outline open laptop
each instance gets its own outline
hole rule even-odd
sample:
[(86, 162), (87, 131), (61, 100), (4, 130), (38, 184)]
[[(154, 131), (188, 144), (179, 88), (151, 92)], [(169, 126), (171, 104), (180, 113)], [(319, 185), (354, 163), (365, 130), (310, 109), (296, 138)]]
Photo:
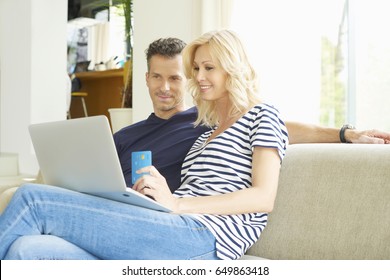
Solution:
[(105, 198), (160, 211), (170, 212), (170, 210), (153, 200), (127, 187), (125, 181), (107, 117), (103, 116), (97, 116), (29, 125), (29, 131), (44, 181), (46, 184), (60, 187)]

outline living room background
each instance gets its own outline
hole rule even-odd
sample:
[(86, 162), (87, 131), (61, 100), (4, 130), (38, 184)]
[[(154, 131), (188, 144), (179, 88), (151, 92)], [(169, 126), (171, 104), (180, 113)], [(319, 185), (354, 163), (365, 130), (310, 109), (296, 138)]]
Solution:
[[(390, 79), (387, 74), (390, 63), (390, 41), (387, 37), (386, 28), (390, 24), (388, 14), (388, 0), (339, 1), (335, 0), (283, 0), (275, 1), (253, 0), (134, 0), (134, 41), (133, 118), (135, 122), (146, 117), (152, 109), (147, 92), (144, 77), (146, 70), (144, 51), (150, 42), (160, 37), (175, 36), (188, 42), (202, 33), (214, 29), (230, 27), (241, 33), (245, 40), (258, 40), (247, 45), (258, 57), (253, 60), (259, 68), (261, 91), (265, 98), (281, 109), (285, 118), (337, 126), (345, 122), (352, 122), (360, 128), (374, 128), (390, 130), (389, 115), (386, 110), (390, 102)], [(66, 119), (66, 90), (61, 86), (66, 65), (66, 27), (67, 15), (66, 0), (39, 0), (26, 2), (22, 0), (1, 0), (0, 5), (0, 151), (20, 154), (20, 172), (34, 174), (38, 168), (26, 127), (31, 123)], [(320, 111), (321, 104), (322, 74), (334, 71), (333, 67), (339, 67), (339, 80), (345, 91), (342, 115), (344, 119), (339, 120), (329, 105), (324, 113)], [(325, 19), (325, 27), (332, 25), (328, 44), (335, 49), (340, 42), (343, 65), (333, 62), (325, 71), (321, 70), (321, 60), (325, 54), (335, 57), (333, 52), (322, 53), (324, 42), (316, 31), (323, 30), (321, 19)], [(174, 16), (161, 19), (161, 15), (171, 15), (175, 9)], [(335, 81), (328, 84), (334, 92)], [(243, 27), (235, 25), (240, 20)], [(245, 18), (250, 21), (245, 25)], [(9, 26), (14, 26), (11, 33)], [(24, 35), (19, 37), (14, 34)]]

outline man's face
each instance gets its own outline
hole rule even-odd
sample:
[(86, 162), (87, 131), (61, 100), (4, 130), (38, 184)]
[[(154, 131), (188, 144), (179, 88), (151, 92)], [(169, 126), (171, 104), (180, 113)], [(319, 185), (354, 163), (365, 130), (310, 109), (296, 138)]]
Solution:
[(182, 61), (182, 56), (178, 55), (173, 58), (167, 58), (159, 55), (155, 55), (150, 60), (150, 67), (149, 72), (146, 73), (146, 81), (151, 99), (153, 104), (155, 115), (161, 118), (166, 119), (181, 111), (185, 110), (184, 98), (186, 79), (184, 75)]

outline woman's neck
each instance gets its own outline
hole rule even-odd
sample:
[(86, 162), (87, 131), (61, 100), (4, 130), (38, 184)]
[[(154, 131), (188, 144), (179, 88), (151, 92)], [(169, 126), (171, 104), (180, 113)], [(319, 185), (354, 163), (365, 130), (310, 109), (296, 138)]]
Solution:
[(218, 117), (218, 126), (222, 125), (230, 120), (232, 117), (230, 114), (232, 107), (230, 100), (225, 101), (227, 102), (218, 102), (215, 109), (216, 109)]

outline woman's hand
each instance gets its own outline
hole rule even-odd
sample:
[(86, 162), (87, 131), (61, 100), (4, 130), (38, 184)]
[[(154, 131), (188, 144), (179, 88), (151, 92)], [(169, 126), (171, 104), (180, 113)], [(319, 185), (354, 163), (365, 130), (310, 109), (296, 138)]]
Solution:
[(152, 198), (164, 206), (170, 209), (174, 212), (177, 210), (178, 204), (178, 198), (174, 197), (171, 192), (165, 178), (162, 176), (154, 166), (150, 166), (139, 169), (135, 172), (140, 173), (150, 173), (145, 175), (138, 179), (135, 183), (132, 188), (142, 194), (146, 195)]

